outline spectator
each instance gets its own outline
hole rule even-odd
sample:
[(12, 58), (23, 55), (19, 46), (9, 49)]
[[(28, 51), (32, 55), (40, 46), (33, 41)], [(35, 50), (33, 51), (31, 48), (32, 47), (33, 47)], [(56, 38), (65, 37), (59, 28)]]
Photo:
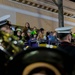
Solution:
[(26, 38), (25, 40), (26, 36), (24, 32), (22, 32), (21, 37), (22, 37), (22, 41), (25, 42), (26, 40)]
[(51, 39), (51, 43), (52, 45), (56, 45), (57, 43), (57, 35), (56, 31), (54, 31), (52, 36)]
[(29, 41), (29, 46), (32, 47), (38, 47), (37, 36), (36, 34), (32, 35), (31, 36), (31, 37)]
[(37, 34), (37, 29), (34, 25), (32, 32), (31, 30), (31, 35), (33, 35)]
[(38, 39), (39, 43), (46, 43), (46, 36), (44, 34), (44, 29), (42, 28), (40, 28), (37, 39)]
[(21, 28), (17, 27), (15, 33), (14, 31), (14, 35), (18, 37), (19, 40), (23, 39), (22, 38), (21, 34), (22, 32)]
[(25, 26), (23, 30), (26, 36), (28, 30), (32, 31), (31, 30), (31, 28), (29, 23), (27, 22), (26, 21)]

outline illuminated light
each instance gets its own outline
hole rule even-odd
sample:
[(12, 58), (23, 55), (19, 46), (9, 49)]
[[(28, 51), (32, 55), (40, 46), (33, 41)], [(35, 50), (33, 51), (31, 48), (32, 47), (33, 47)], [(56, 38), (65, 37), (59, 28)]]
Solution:
[(48, 48), (51, 46), (48, 44), (45, 46)]
[(8, 59), (13, 60), (13, 57), (12, 56)]
[(14, 44), (17, 44), (17, 41), (13, 41)]
[(22, 49), (25, 50), (26, 50), (30, 47), (28, 46), (27, 46)]
[(0, 39), (0, 43), (4, 40)]
[(58, 46), (54, 46), (52, 47), (56, 49), (57, 47)]
[(40, 47), (46, 47), (46, 44), (39, 44)]
[(13, 40), (11, 39), (13, 38), (9, 38), (9, 41)]
[(50, 48), (53, 48), (53, 45), (50, 45)]
[(24, 57), (24, 59), (29, 57), (38, 53), (38, 51), (34, 51), (32, 52), (31, 52)]
[(0, 48), (1, 50), (5, 50), (4, 49), (1, 45)]
[(12, 50), (13, 53), (16, 51)]
[(34, 51), (29, 54), (35, 55), (34, 54), (38, 53), (38, 51)]

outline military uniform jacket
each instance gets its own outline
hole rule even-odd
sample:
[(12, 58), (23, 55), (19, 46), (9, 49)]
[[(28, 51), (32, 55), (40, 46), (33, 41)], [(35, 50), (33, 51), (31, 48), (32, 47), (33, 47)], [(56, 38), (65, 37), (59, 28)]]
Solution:
[(66, 42), (61, 42), (58, 47), (62, 49), (62, 50), (66, 52), (74, 58), (75, 58), (75, 46), (70, 43)]

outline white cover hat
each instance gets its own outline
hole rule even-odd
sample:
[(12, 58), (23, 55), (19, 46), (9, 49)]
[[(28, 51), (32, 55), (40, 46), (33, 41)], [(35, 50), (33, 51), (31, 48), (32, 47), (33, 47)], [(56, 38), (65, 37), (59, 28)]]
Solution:
[(71, 29), (74, 27), (70, 26), (67, 26), (69, 27), (60, 27), (55, 29), (56, 32), (59, 33), (71, 33)]
[(10, 15), (7, 15), (0, 17), (0, 26), (1, 26), (7, 23), (7, 19), (10, 18)]

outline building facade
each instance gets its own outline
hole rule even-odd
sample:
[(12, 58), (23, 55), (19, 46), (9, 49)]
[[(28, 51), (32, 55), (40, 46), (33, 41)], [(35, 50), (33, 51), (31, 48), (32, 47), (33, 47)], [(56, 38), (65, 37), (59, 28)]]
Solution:
[[(4, 15), (6, 15), (10, 14), (12, 16), (8, 19), (12, 22), (10, 23), (21, 26), (24, 26), (26, 22), (29, 22), (31, 26), (32, 27), (37, 26), (35, 27), (40, 28), (42, 27), (47, 31), (54, 31), (56, 27), (60, 26), (57, 24), (59, 24), (58, 21), (58, 7), (54, 4), (52, 0), (0, 0), (0, 17)], [(63, 12), (64, 16), (64, 26), (75, 26), (75, 9), (74, 10), (75, 6), (75, 3), (68, 0), (63, 0), (64, 2), (63, 1), (64, 14)], [(75, 32), (75, 27), (74, 27), (72, 31), (73, 32)]]

